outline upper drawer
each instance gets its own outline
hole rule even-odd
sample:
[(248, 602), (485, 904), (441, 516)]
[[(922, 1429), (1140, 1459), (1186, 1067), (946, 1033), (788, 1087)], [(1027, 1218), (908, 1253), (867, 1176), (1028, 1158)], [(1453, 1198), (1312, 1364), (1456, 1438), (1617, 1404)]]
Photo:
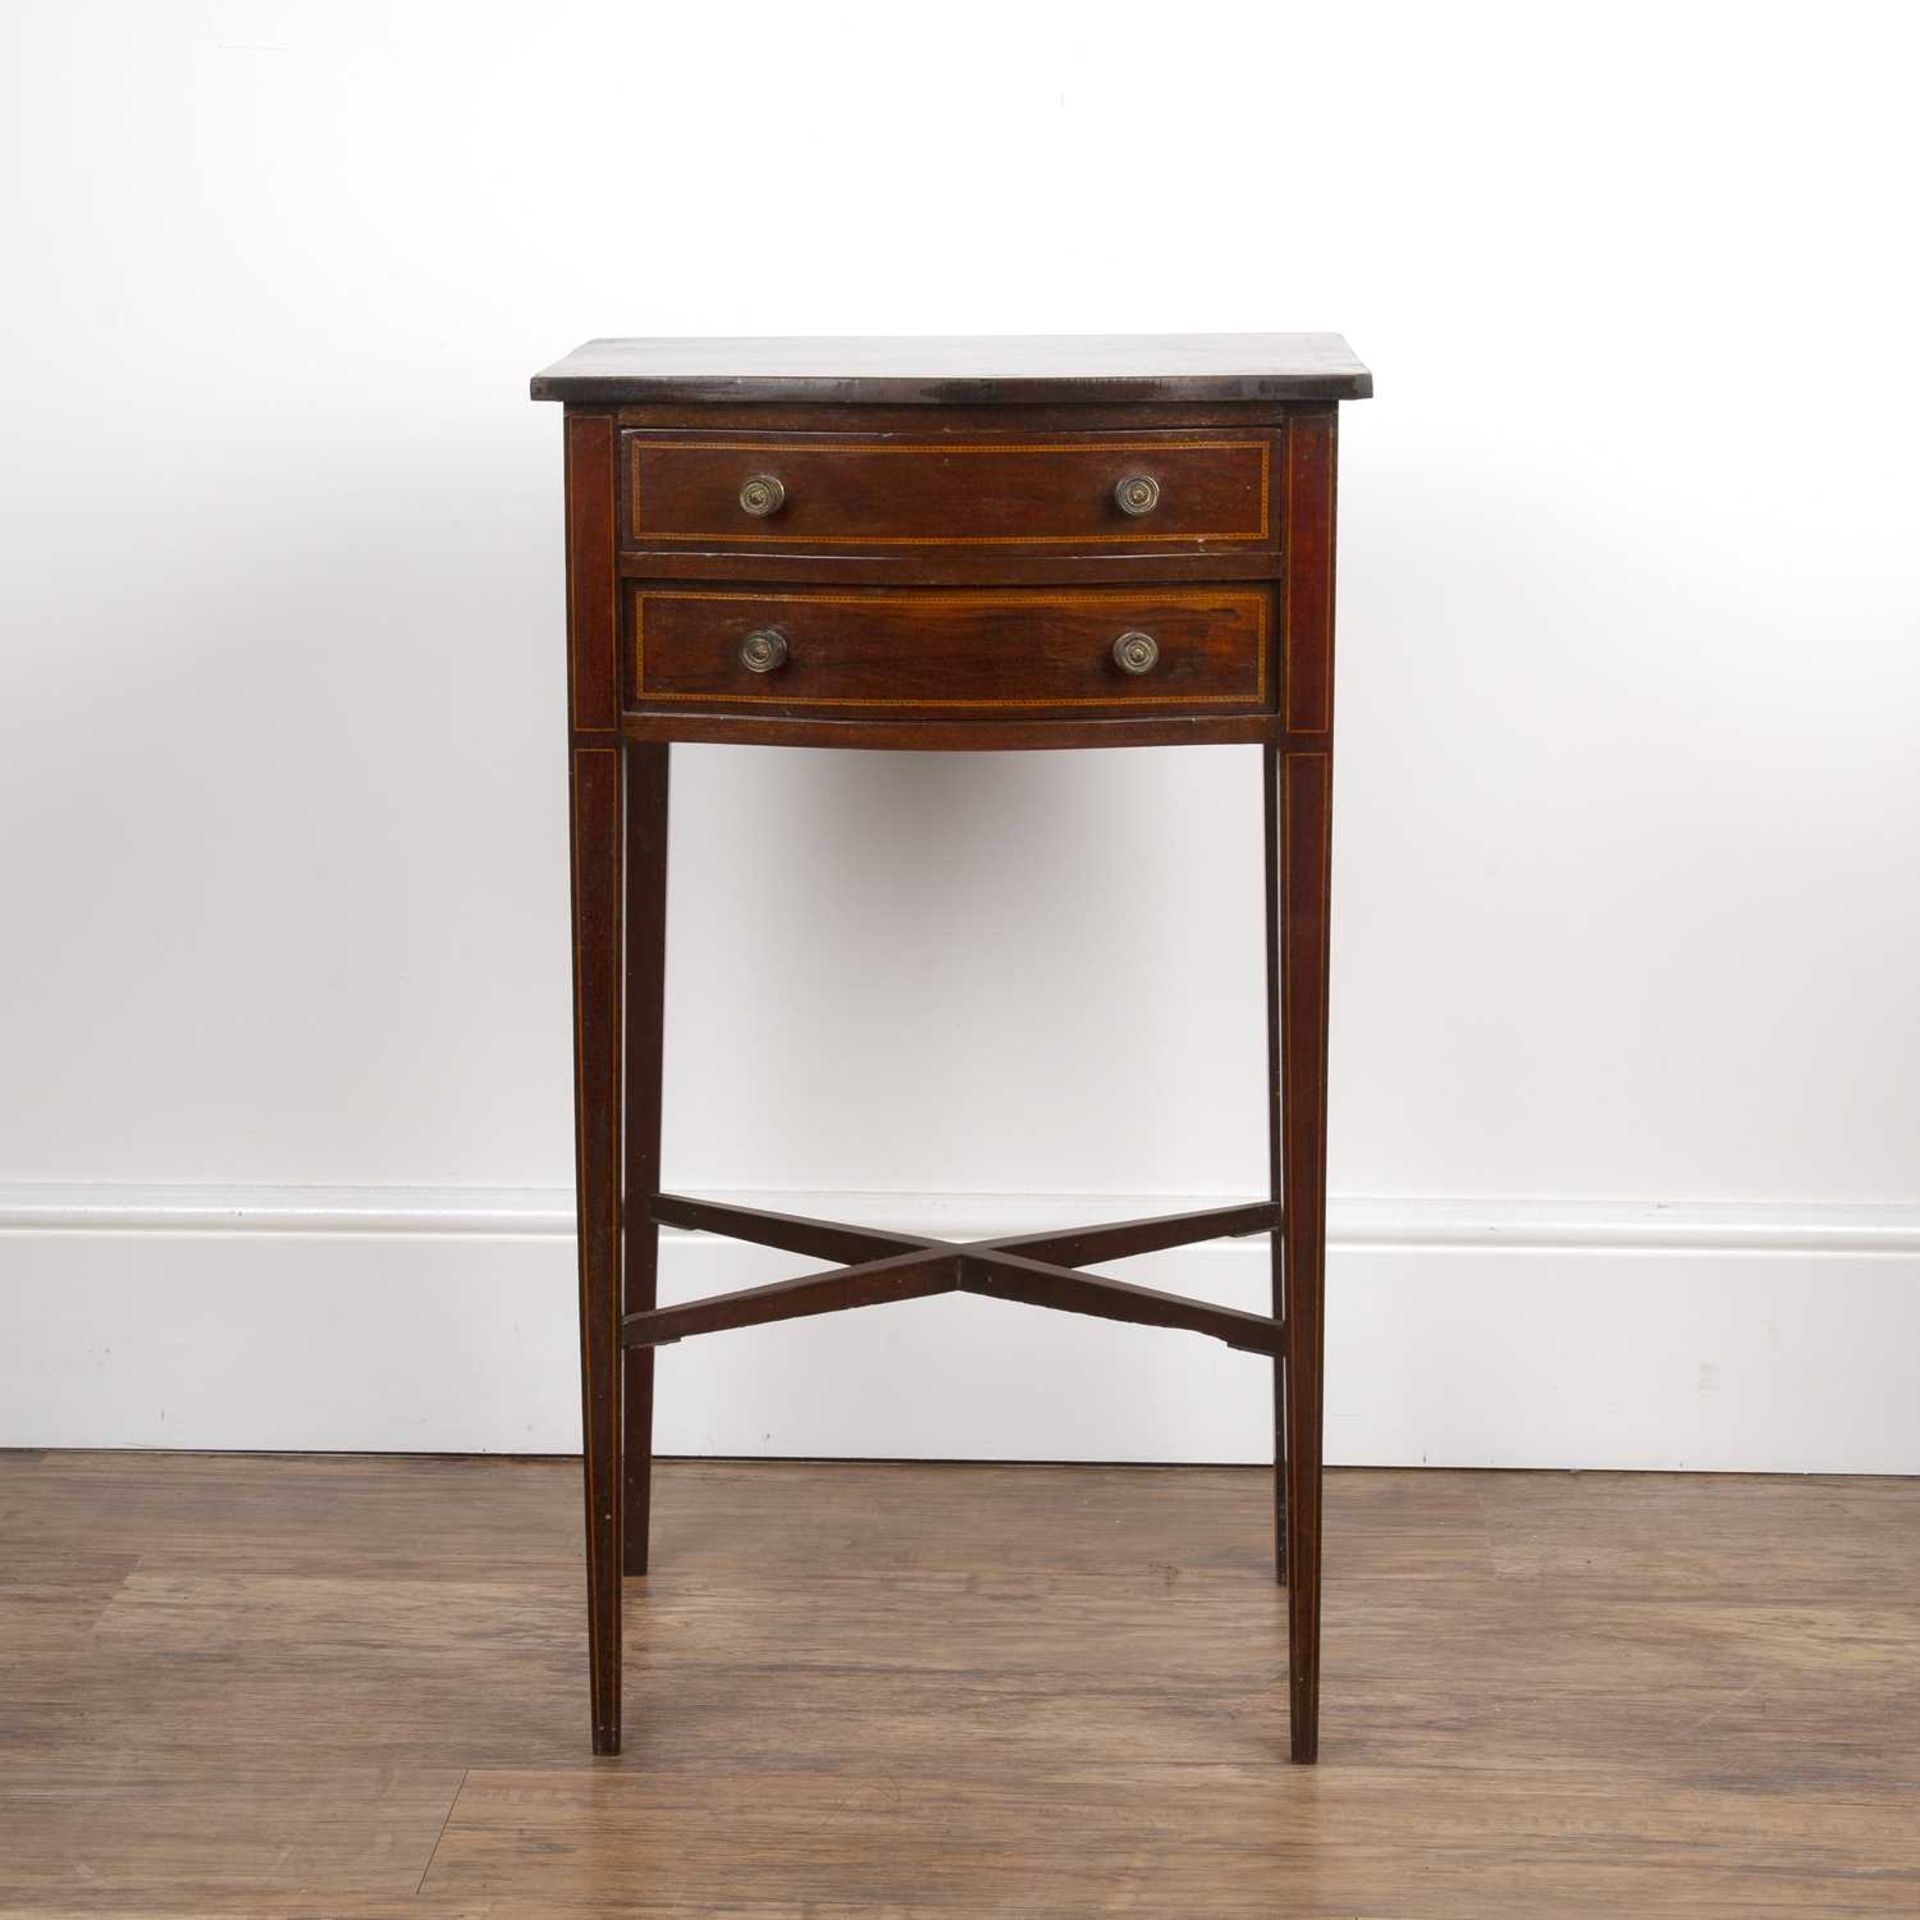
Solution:
[(1273, 544), (1272, 435), (1233, 432), (1058, 436), (951, 443), (902, 437), (664, 433), (640, 430), (624, 434), (622, 542), (627, 546), (858, 547), (1256, 547)]

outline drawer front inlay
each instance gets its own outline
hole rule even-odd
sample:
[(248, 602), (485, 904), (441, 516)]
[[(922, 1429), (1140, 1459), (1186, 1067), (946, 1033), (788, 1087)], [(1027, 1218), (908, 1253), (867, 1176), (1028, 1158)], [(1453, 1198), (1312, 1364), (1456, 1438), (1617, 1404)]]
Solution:
[(1269, 710), (1270, 592), (1266, 587), (1179, 588), (1118, 590), (758, 592), (665, 588), (635, 582), (629, 587), (629, 692), (632, 705), (895, 711), (1189, 708), (1204, 712)]
[(629, 547), (663, 543), (825, 546), (1255, 545), (1272, 538), (1272, 438), (1202, 433), (1057, 437), (959, 443), (819, 436), (697, 437), (629, 430), (625, 438), (623, 532)]

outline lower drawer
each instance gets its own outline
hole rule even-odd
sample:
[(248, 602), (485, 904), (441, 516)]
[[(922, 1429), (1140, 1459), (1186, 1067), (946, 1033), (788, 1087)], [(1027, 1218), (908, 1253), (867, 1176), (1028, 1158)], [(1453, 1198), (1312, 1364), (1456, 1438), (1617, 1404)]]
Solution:
[(1269, 711), (1273, 706), (1269, 653), (1271, 591), (1262, 585), (1202, 588), (764, 591), (666, 587), (634, 582), (628, 604), (628, 700), (636, 707), (743, 706), (782, 710), (1013, 711)]

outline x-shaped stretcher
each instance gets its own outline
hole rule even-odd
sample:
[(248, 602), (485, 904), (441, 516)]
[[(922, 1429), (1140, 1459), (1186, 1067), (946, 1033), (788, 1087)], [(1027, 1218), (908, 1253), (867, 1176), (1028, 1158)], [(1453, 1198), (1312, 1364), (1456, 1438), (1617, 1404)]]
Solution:
[(1205, 1334), (1245, 1351), (1275, 1356), (1286, 1338), (1284, 1321), (1082, 1272), (1085, 1266), (1212, 1239), (1276, 1231), (1283, 1217), (1278, 1203), (1262, 1202), (1055, 1232), (957, 1243), (664, 1194), (654, 1197), (650, 1215), (659, 1224), (710, 1232), (815, 1258), (847, 1262), (832, 1271), (624, 1316), (623, 1343), (628, 1348), (655, 1347), (701, 1333), (959, 1291), (1144, 1325), (1180, 1328)]

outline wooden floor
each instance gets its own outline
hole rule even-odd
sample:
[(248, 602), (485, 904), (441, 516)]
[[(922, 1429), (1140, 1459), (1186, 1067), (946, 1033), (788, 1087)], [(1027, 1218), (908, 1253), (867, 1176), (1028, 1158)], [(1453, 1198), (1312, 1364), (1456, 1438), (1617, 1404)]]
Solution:
[(1285, 1763), (1284, 1618), (1269, 1568), (1267, 1479), (1246, 1471), (680, 1464), (661, 1469), (654, 1575), (628, 1585), (628, 1752), (589, 1759), (576, 1466), (561, 1462), (0, 1454), (0, 1914), (805, 1916), (1401, 1916), (1405, 1919), (1920, 1914), (1920, 1482), (1388, 1472), (1330, 1475), (1323, 1765)]

